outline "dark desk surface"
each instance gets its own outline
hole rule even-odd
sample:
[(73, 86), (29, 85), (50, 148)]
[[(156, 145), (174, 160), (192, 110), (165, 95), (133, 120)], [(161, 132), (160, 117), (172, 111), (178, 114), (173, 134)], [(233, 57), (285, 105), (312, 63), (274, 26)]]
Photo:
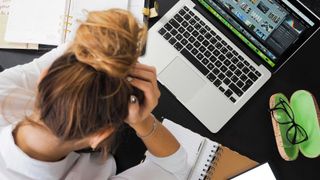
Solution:
[[(267, 82), (229, 122), (216, 134), (212, 134), (165, 89), (161, 87), (162, 95), (158, 106), (154, 112), (157, 117), (165, 117), (170, 119), (197, 132), (229, 147), (259, 162), (269, 161), (275, 175), (279, 179), (318, 179), (320, 167), (320, 158), (312, 159), (306, 158), (300, 154), (297, 160), (290, 162), (284, 161), (280, 156), (277, 150), (272, 127), (270, 116), (267, 110), (269, 97), (273, 94), (281, 91), (290, 97), (293, 92), (300, 89), (304, 89), (308, 90), (315, 95), (320, 104), (320, 97), (319, 62), (318, 54), (320, 43), (320, 33), (318, 32), (290, 61)], [(119, 172), (138, 163), (141, 159), (145, 150), (143, 145), (130, 129), (125, 133), (127, 135), (116, 156)], [(40, 52), (19, 50), (0, 50), (0, 64), (6, 68), (11, 67), (17, 64), (22, 64), (28, 62), (44, 53)], [(301, 0), (316, 13), (320, 16), (320, 1), (316, 0)], [(174, 5), (177, 1), (159, 0), (161, 7), (160, 15), (163, 15), (168, 9)], [(151, 24), (155, 22), (155, 19)]]

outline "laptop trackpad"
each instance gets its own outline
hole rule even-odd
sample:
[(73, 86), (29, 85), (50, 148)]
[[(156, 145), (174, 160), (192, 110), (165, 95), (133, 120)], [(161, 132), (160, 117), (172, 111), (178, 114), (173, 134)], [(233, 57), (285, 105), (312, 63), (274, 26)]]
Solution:
[(203, 79), (190, 68), (180, 57), (176, 57), (164, 70), (160, 73), (159, 78), (164, 85), (177, 97), (181, 100), (181, 101), (186, 102), (192, 98), (206, 83)]

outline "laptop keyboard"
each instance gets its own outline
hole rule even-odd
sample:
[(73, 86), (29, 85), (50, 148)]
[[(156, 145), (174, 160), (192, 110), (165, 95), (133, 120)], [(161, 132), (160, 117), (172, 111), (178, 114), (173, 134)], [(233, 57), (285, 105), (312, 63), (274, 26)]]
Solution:
[(261, 75), (253, 66), (240, 55), (218, 35), (187, 7), (185, 6), (158, 31), (163, 37), (206, 77), (210, 81), (231, 101), (234, 103), (246, 92)]

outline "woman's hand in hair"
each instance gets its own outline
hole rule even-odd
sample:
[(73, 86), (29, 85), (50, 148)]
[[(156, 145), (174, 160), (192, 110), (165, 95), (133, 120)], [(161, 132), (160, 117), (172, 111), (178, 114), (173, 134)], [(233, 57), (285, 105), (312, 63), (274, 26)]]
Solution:
[(138, 99), (133, 95), (131, 96), (129, 104), (129, 114), (127, 120), (128, 124), (135, 129), (145, 126), (147, 124), (146, 120), (150, 118), (152, 110), (157, 106), (160, 95), (160, 91), (158, 87), (156, 73), (156, 69), (153, 67), (138, 63), (134, 68), (130, 74), (130, 78), (127, 78), (133, 86), (141, 90), (144, 94), (144, 102), (139, 104)]

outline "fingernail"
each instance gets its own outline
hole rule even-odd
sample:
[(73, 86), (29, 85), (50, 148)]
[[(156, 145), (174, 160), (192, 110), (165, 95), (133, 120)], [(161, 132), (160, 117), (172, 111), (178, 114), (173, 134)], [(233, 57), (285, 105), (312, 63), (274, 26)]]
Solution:
[(137, 102), (137, 98), (133, 95), (131, 95), (130, 98), (130, 103), (136, 103)]
[(128, 82), (130, 82), (134, 79), (133, 78), (129, 76), (126, 78)]

